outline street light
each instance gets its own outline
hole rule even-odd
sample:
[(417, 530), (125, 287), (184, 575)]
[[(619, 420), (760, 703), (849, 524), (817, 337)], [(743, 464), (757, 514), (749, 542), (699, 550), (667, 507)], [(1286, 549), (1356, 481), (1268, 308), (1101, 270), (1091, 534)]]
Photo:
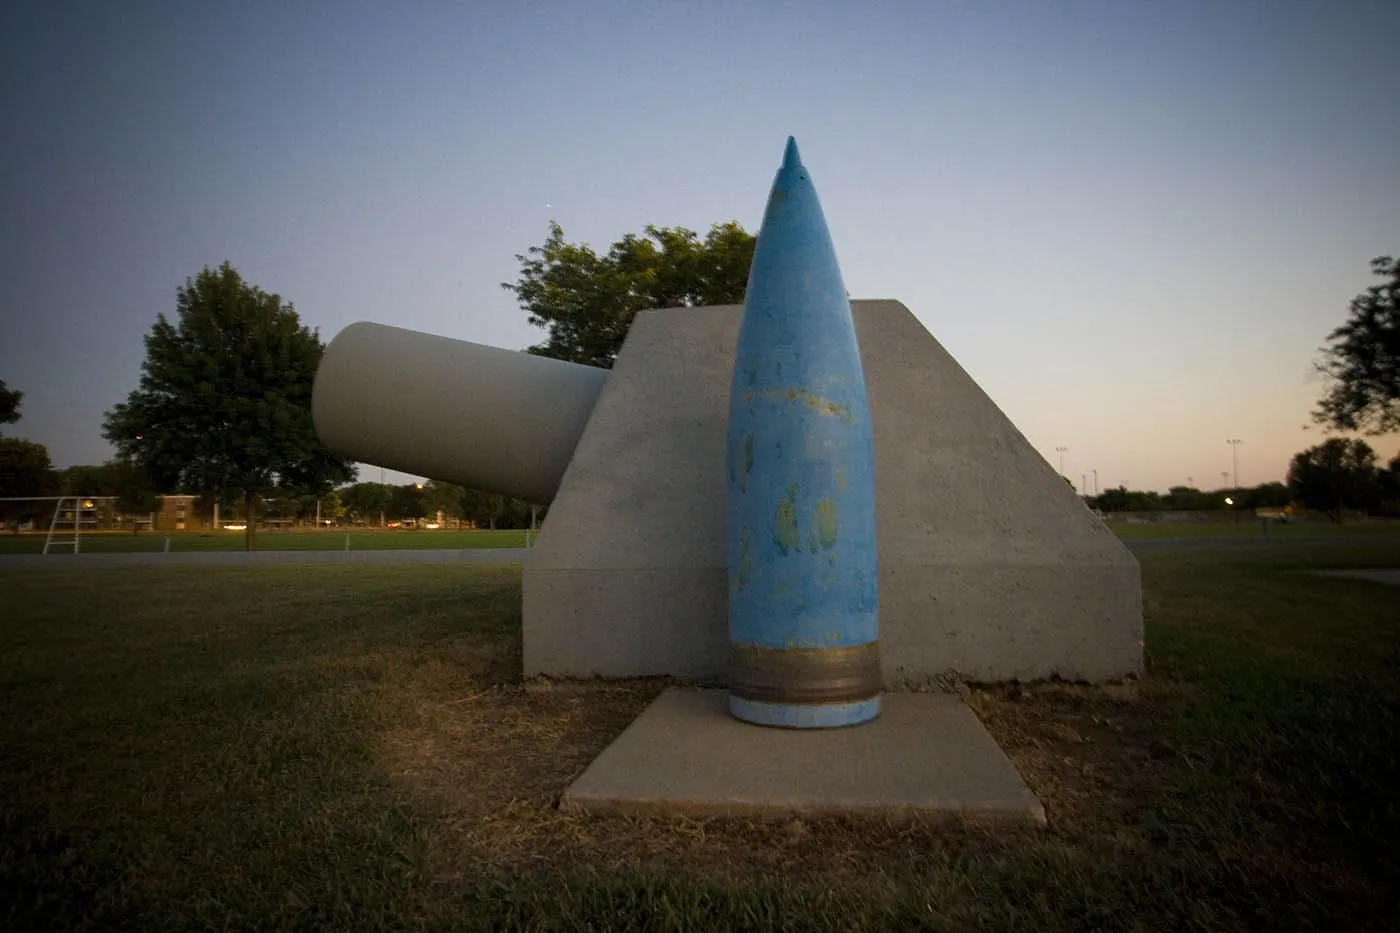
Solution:
[(1065, 446), (1058, 446), (1055, 448), (1059, 455), (1059, 471), (1062, 476), (1064, 475), (1064, 454), (1069, 449)]
[(1232, 485), (1234, 489), (1239, 489), (1238, 474), (1238, 448), (1242, 441), (1237, 438), (1230, 438), (1225, 442), (1231, 447), (1232, 453), (1233, 480)]

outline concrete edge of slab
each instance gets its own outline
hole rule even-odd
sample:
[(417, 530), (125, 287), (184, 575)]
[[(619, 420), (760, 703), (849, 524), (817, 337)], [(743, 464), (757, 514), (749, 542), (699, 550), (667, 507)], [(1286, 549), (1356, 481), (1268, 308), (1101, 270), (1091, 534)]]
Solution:
[(700, 800), (675, 801), (662, 798), (616, 799), (566, 791), (558, 807), (563, 812), (624, 816), (666, 816), (685, 819), (737, 818), (774, 820), (793, 819), (853, 818), (893, 824), (912, 824), (982, 828), (1044, 828), (1048, 823), (1045, 810), (1038, 801), (1021, 809), (999, 806), (978, 808), (937, 810), (913, 806), (892, 806), (854, 805), (837, 802), (826, 804), (791, 803), (787, 805), (753, 802)]

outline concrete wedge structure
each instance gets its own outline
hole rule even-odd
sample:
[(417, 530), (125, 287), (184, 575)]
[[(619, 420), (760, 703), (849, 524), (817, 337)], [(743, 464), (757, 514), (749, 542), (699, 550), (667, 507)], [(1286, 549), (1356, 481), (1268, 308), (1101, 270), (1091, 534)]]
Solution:
[[(341, 456), (537, 501), (553, 500), (536, 546), (524, 562), (524, 674), (564, 678), (670, 675), (723, 683), (729, 660), (725, 517), (727, 413), (741, 308), (730, 306), (639, 313), (613, 370), (607, 371), (375, 324), (353, 324), (330, 342), (317, 377), (312, 410), (322, 439)], [(922, 686), (952, 675), (977, 682), (1044, 678), (1103, 681), (1136, 674), (1143, 664), (1140, 570), (1134, 558), (908, 309), (896, 301), (854, 301), (852, 309), (868, 391), (874, 440), (882, 668), (887, 690)]]
[[(953, 675), (978, 682), (1062, 677), (1102, 682), (1137, 674), (1143, 661), (1140, 571), (1136, 560), (907, 308), (896, 301), (854, 301), (852, 307), (866, 379), (874, 433), (882, 661), (886, 688), (919, 687)], [(671, 675), (723, 682), (728, 661), (725, 518), (727, 407), (741, 308), (730, 306), (639, 313), (587, 424), (524, 572), (524, 673), (560, 678)]]

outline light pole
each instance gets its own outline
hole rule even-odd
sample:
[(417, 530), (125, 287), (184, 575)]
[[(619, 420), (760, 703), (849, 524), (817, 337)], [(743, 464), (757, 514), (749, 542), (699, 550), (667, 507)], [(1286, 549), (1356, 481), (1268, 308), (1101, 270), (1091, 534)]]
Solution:
[(1099, 485), (1098, 472), (1095, 468), (1092, 472), (1094, 483), (1094, 494), (1095, 496), (1099, 495)]
[(1086, 496), (1089, 494), (1088, 487), (1087, 474), (1081, 474), (1081, 486), (1080, 488), (1081, 494)]
[(1242, 441), (1237, 438), (1231, 438), (1226, 441), (1231, 448), (1232, 452), (1232, 460), (1233, 476), (1232, 485), (1234, 489), (1239, 489), (1238, 476), (1238, 448)]
[(1064, 475), (1064, 454), (1069, 449), (1065, 446), (1058, 446), (1055, 448), (1059, 455), (1059, 471), (1062, 476)]

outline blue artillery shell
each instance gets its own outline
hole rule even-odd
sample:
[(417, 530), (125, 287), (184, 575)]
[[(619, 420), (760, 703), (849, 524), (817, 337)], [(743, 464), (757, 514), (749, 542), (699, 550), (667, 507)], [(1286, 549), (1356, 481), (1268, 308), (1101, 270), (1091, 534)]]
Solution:
[(873, 442), (863, 372), (848, 299), (824, 216), (809, 175), (791, 137), (769, 198), (751, 266), (731, 388), (727, 442), (727, 560), (729, 583), (730, 709), (737, 718), (766, 725), (812, 727), (851, 725), (879, 714), (879, 675)]

